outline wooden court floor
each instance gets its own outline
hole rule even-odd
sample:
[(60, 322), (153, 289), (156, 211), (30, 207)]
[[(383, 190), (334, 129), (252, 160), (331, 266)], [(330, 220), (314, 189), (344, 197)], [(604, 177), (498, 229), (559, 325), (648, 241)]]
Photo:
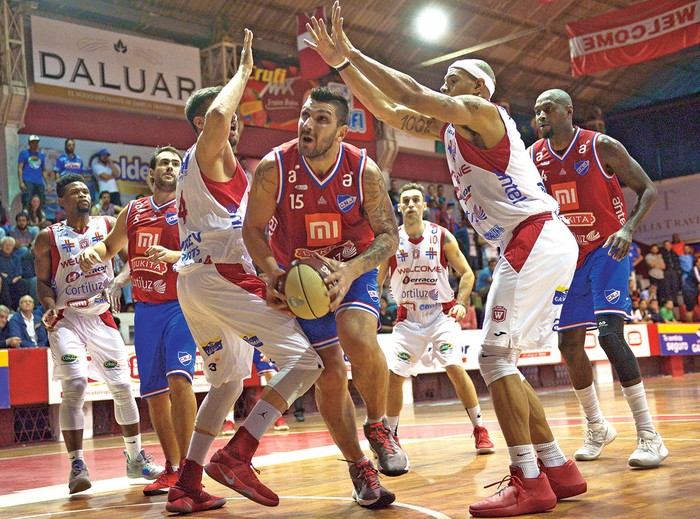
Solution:
[[(400, 429), (401, 442), (411, 459), (411, 472), (398, 478), (382, 478), (383, 485), (397, 494), (397, 501), (387, 510), (371, 511), (359, 507), (350, 499), (352, 490), (345, 463), (337, 460), (340, 456), (317, 415), (309, 415), (304, 423), (296, 423), (291, 416), (289, 432), (272, 432), (264, 437), (254, 463), (261, 471), (260, 478), (281, 496), (280, 506), (272, 508), (261, 507), (206, 477), (204, 483), (208, 492), (230, 498), (223, 509), (197, 514), (202, 517), (273, 518), (307, 517), (312, 518), (467, 518), (469, 504), (493, 493), (495, 488), (484, 489), (485, 485), (498, 481), (507, 473), (508, 455), (489, 400), (481, 401), (484, 417), (498, 450), (494, 455), (476, 456), (465, 414), (456, 401), (405, 406)], [(700, 478), (697, 471), (700, 460), (700, 375), (688, 375), (682, 378), (659, 378), (646, 380), (649, 403), (658, 428), (671, 454), (657, 470), (631, 470), (626, 463), (636, 444), (634, 424), (618, 386), (606, 385), (598, 388), (606, 417), (618, 428), (618, 438), (604, 450), (600, 460), (578, 464), (588, 483), (588, 493), (559, 503), (554, 511), (531, 517), (602, 518), (680, 518), (700, 517)], [(92, 490), (69, 498), (67, 488), (69, 465), (62, 444), (55, 443), (0, 450), (0, 518), (71, 518), (108, 517), (112, 519), (144, 517), (166, 517), (165, 496), (143, 497), (143, 480), (126, 480), (121, 438), (104, 438), (86, 442), (86, 460), (91, 471)], [(540, 392), (555, 434), (568, 456), (582, 444), (584, 425), (575, 396), (568, 387)], [(163, 461), (153, 435), (144, 437), (147, 450)], [(220, 436), (213, 448), (220, 448), (227, 440)], [(358, 410), (359, 428), (362, 412)]]

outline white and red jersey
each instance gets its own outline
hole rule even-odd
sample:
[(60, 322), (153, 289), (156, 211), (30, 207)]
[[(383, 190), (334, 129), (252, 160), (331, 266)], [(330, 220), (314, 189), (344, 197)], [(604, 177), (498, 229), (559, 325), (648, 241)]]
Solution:
[(180, 243), (178, 227), (178, 218), (174, 198), (159, 207), (155, 205), (153, 197), (149, 196), (130, 202), (126, 209), (126, 224), (128, 240), (128, 252), (133, 300), (149, 303), (162, 303), (177, 300), (177, 274), (170, 263), (161, 262), (155, 263), (148, 260), (144, 253), (150, 246), (159, 245), (171, 250), (180, 250)]
[(430, 222), (424, 222), (424, 230), (421, 238), (413, 239), (407, 234), (403, 225), (399, 227), (399, 243), (397, 252), (390, 260), (389, 269), (391, 294), (399, 306), (397, 314), (397, 322), (404, 320), (421, 323), (428, 322), (433, 319), (437, 308), (446, 313), (455, 303), (454, 293), (449, 282), (448, 262), (443, 249), (445, 238), (445, 228)]
[(366, 152), (346, 143), (341, 143), (335, 164), (324, 178), (318, 175), (298, 152), (297, 138), (274, 149), (275, 158), (278, 168), (278, 180), (277, 207), (269, 225), (271, 247), (278, 262), (285, 268), (296, 258), (310, 257), (313, 252), (342, 261), (349, 260), (364, 251), (374, 239), (374, 234), (362, 209), (364, 198), (363, 181), (367, 157)]
[(237, 172), (231, 180), (224, 182), (217, 182), (209, 179), (202, 174), (196, 159), (196, 143), (186, 152), (179, 175), (176, 193), (180, 246), (183, 256), (174, 268), (178, 271), (199, 263), (232, 264), (240, 264), (247, 273), (255, 274), (255, 269), (250, 256), (244, 244), (242, 236), (243, 221), (248, 201), (249, 184), (243, 168), (237, 162)]
[(626, 209), (624, 197), (617, 177), (606, 172), (597, 154), (596, 143), (601, 133), (577, 128), (575, 134), (567, 149), (560, 154), (553, 149), (549, 140), (540, 139), (530, 149), (531, 156), (540, 173), (546, 189), (559, 202), (561, 214), (568, 220), (568, 225), (575, 237), (579, 246), (578, 267), (582, 264), (588, 254), (603, 244), (610, 235), (618, 231), (626, 221)]
[(467, 217), (475, 230), (491, 244), (505, 250), (515, 228), (528, 217), (541, 213), (557, 211), (557, 202), (546, 193), (538, 173), (525, 148), (515, 123), (502, 108), (498, 107), (499, 113), (506, 129), (506, 134), (496, 147), (486, 150), (475, 146), (456, 132), (453, 124), (446, 124), (441, 131), (446, 150), (447, 160), (456, 192)]
[(109, 310), (109, 304), (103, 296), (103, 291), (114, 277), (112, 261), (95, 265), (88, 273), (83, 273), (79, 265), (79, 255), (84, 249), (101, 241), (106, 237), (110, 229), (108, 218), (103, 216), (89, 217), (87, 226), (82, 229), (75, 229), (67, 225), (65, 220), (48, 227), (52, 268), (52, 286), (56, 295), (56, 308), (79, 313), (101, 314)]

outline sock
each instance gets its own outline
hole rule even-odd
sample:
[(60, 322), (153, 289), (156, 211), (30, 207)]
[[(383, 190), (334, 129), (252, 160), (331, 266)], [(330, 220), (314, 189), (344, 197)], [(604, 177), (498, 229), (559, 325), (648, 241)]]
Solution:
[(70, 462), (72, 463), (78, 460), (84, 460), (83, 454), (83, 450), (82, 449), (78, 449), (70, 452), (68, 454)]
[(124, 441), (126, 448), (127, 454), (130, 460), (140, 459), (141, 445), (141, 434), (136, 434), (138, 435), (128, 437), (124, 436)]
[(646, 431), (654, 434), (656, 433), (648, 406), (643, 381), (637, 384), (629, 387), (622, 387), (622, 392), (634, 417), (637, 432)]
[(591, 384), (589, 387), (578, 390), (574, 390), (579, 401), (584, 411), (587, 421), (593, 423), (602, 423), (604, 419), (596, 393), (594, 384)]
[(358, 464), (365, 461), (370, 461), (368, 457), (366, 455), (356, 461), (355, 463)]
[(280, 411), (273, 406), (268, 402), (264, 400), (259, 400), (249, 414), (243, 425), (254, 438), (259, 441), (265, 433), (270, 427), (281, 415)]
[(382, 422), (384, 417), (383, 416), (377, 419), (371, 418), (367, 416), (366, 418), (366, 422), (370, 424), (370, 425)]
[(234, 411), (232, 409), (227, 415), (225, 419), (225, 420), (235, 423)]
[(483, 427), (483, 421), (482, 421), (480, 405), (478, 403), (475, 407), (465, 408), (466, 411), (474, 427)]
[(398, 429), (399, 420), (399, 416), (387, 416), (387, 421), (390, 429), (394, 435), (397, 435)]
[(190, 443), (187, 455), (187, 459), (193, 461), (199, 465), (203, 466), (210, 448), (215, 438), (216, 437), (206, 434), (202, 434), (194, 430)]
[(520, 445), (516, 446), (508, 447), (509, 457), (510, 455), (511, 465), (518, 467), (523, 471), (523, 478), (535, 478), (539, 476), (540, 471), (537, 465), (535, 456), (532, 445)]
[(542, 462), (545, 467), (555, 467), (562, 466), (567, 463), (567, 459), (563, 452), (558, 445), (557, 441), (553, 440), (552, 442), (541, 444), (535, 444), (534, 446), (537, 454), (537, 458)]

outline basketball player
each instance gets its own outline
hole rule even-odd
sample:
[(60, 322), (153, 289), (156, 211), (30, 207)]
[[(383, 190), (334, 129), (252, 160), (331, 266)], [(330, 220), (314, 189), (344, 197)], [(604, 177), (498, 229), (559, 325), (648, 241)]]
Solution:
[[(62, 400), (59, 411), (60, 425), (71, 463), (68, 493), (73, 494), (90, 488), (89, 472), (83, 458), (82, 444), (84, 423), (83, 408), (84, 398), (89, 376), (105, 383), (112, 394), (116, 421), (121, 427), (126, 448), (127, 478), (156, 479), (164, 469), (141, 449), (140, 420), (138, 409), (131, 391), (131, 384), (124, 342), (102, 293), (114, 277), (111, 262), (97, 264), (84, 275), (81, 271), (78, 258), (82, 250), (103, 239), (114, 225), (114, 217), (90, 216), (91, 203), (90, 192), (81, 175), (68, 173), (56, 182), (58, 201), (65, 211), (66, 219), (41, 231), (35, 241), (35, 263), (38, 296), (45, 311), (42, 320), (49, 333), (49, 343), (54, 365), (53, 377), (62, 383)], [(88, 362), (88, 352), (92, 360)]]
[(198, 137), (196, 144), (188, 150), (179, 174), (176, 193), (182, 257), (179, 262), (178, 295), (185, 317), (202, 357), (206, 377), (211, 387), (196, 416), (195, 428), (185, 462), (176, 485), (170, 489), (166, 509), (171, 512), (188, 513), (222, 507), (226, 500), (211, 496), (202, 490), (202, 472), (207, 453), (222, 425), (228, 411), (241, 393), (244, 379), (250, 375), (254, 347), (277, 361), (280, 370), (264, 389), (259, 400), (244, 423), (225, 447), (217, 451), (206, 466), (206, 473), (218, 482), (263, 505), (278, 506), (279, 497), (259, 481), (251, 467), (251, 460), (264, 433), (297, 397), (312, 386), (322, 371), (322, 363), (294, 319), (266, 306), (265, 282), (258, 278), (241, 236), (243, 217), (248, 201), (248, 180), (232, 149), (238, 138), (235, 112), (253, 67), (252, 33), (246, 29), (239, 68), (226, 86), (201, 89), (192, 94), (186, 105), (186, 114)]
[[(461, 349), (459, 341), (460, 321), (464, 318), (474, 282), (474, 274), (452, 234), (442, 226), (422, 220), (426, 207), (424, 187), (416, 183), (407, 183), (400, 189), (398, 208), (403, 217), (403, 225), (399, 227), (399, 247), (397, 253), (379, 266), (378, 285), (383, 286), (385, 275), (390, 272), (391, 293), (398, 305), (397, 322), (392, 331), (393, 349), (387, 360), (390, 372), (387, 401), (388, 422), (397, 438), (399, 418), (403, 403), (403, 383), (432, 343), (431, 360), (436, 359), (445, 370), (472, 423), (477, 454), (493, 453), (495, 449), (483, 424), (477, 394), (473, 383), (461, 365)], [(448, 279), (450, 266), (461, 276), (456, 300)]]
[(150, 161), (149, 179), (154, 195), (130, 202), (118, 217), (115, 225), (104, 240), (85, 249), (80, 255), (80, 266), (85, 274), (96, 265), (108, 261), (128, 244), (129, 270), (135, 303), (134, 340), (139, 372), (141, 397), (148, 403), (150, 417), (167, 461), (165, 470), (156, 481), (145, 487), (144, 495), (157, 495), (177, 483), (177, 470), (186, 453), (193, 430), (197, 405), (192, 385), (196, 354), (196, 347), (177, 299), (177, 275), (171, 267), (180, 257), (175, 196), (175, 188), (182, 158), (174, 147), (166, 146), (155, 150)]
[[(360, 448), (357, 436), (354, 406), (347, 388), (347, 370), (343, 355), (344, 351), (352, 367), (353, 381), (366, 405), (365, 435), (378, 458), (379, 471), (389, 476), (398, 476), (408, 471), (408, 460), (389, 428), (385, 415), (388, 372), (385, 357), (378, 344), (379, 296), (376, 267), (396, 252), (398, 238), (393, 209), (380, 169), (363, 151), (342, 141), (347, 133), (348, 103), (344, 97), (325, 88), (314, 88), (302, 107), (298, 125), (298, 139), (287, 142), (266, 155), (256, 169), (244, 231), (244, 239), (256, 263), (268, 276), (268, 301), (273, 307), (287, 308), (282, 294), (276, 291), (277, 281), (294, 259), (323, 255), (336, 269), (326, 280), (331, 301), (329, 314), (317, 320), (299, 320), (304, 331), (324, 362), (325, 370), (315, 385), (319, 411), (347, 462), (355, 489), (353, 496), (360, 506), (379, 508), (392, 503), (395, 495), (380, 487), (375, 468)], [(266, 232), (269, 227), (269, 244)]]
[[(588, 421), (587, 435), (583, 446), (574, 455), (576, 460), (594, 460), (599, 457), (604, 446), (615, 439), (617, 432), (604, 418), (596, 395), (591, 364), (584, 348), (586, 330), (598, 328), (600, 344), (617, 372), (624, 395), (635, 419), (638, 440), (637, 447), (628, 460), (630, 467), (652, 468), (657, 466), (668, 456), (668, 451), (653, 424), (637, 359), (624, 338), (624, 320), (631, 320), (631, 303), (628, 286), (630, 267), (628, 254), (634, 232), (651, 208), (657, 196), (657, 191), (652, 181), (618, 141), (600, 133), (579, 128), (572, 125), (573, 108), (570, 96), (562, 90), (555, 89), (542, 92), (535, 104), (536, 123), (544, 136), (530, 148), (530, 153), (541, 175), (548, 192), (559, 201), (562, 214), (566, 217), (579, 245), (577, 269), (558, 324), (560, 348), (576, 393)], [(628, 220), (618, 177), (639, 196)]]
[(326, 62), (335, 67), (356, 96), (380, 119), (415, 136), (444, 141), (452, 179), (462, 206), (473, 227), (492, 245), (500, 247), (501, 255), (493, 275), (493, 284), (485, 305), (484, 340), (479, 360), (481, 372), (490, 390), (498, 420), (506, 440), (511, 461), (509, 485), (489, 498), (469, 506), (473, 516), (508, 516), (545, 511), (554, 508), (557, 500), (586, 492), (586, 484), (573, 461), (567, 460), (554, 438), (537, 395), (516, 367), (521, 351), (545, 347), (574, 271), (577, 251), (575, 239), (555, 213), (558, 209), (556, 201), (542, 190), (538, 173), (526, 151), (515, 124), (503, 109), (489, 101), (495, 89), (495, 77), (489, 65), (479, 60), (460, 60), (449, 66), (440, 93), (421, 85), (409, 76), (370, 59), (354, 48), (343, 31), (340, 7), (336, 1), (333, 11), (333, 39), (328, 35), (324, 22), (313, 19), (309, 29), (315, 47)]

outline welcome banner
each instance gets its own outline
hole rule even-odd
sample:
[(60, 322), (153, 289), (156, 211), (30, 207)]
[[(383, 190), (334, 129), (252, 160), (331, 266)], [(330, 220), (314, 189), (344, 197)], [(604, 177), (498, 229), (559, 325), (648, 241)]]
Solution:
[(700, 0), (650, 0), (622, 10), (611, 11), (599, 16), (572, 23), (566, 24), (569, 40), (573, 76), (579, 76), (618, 67), (639, 63), (663, 56), (700, 43)]

